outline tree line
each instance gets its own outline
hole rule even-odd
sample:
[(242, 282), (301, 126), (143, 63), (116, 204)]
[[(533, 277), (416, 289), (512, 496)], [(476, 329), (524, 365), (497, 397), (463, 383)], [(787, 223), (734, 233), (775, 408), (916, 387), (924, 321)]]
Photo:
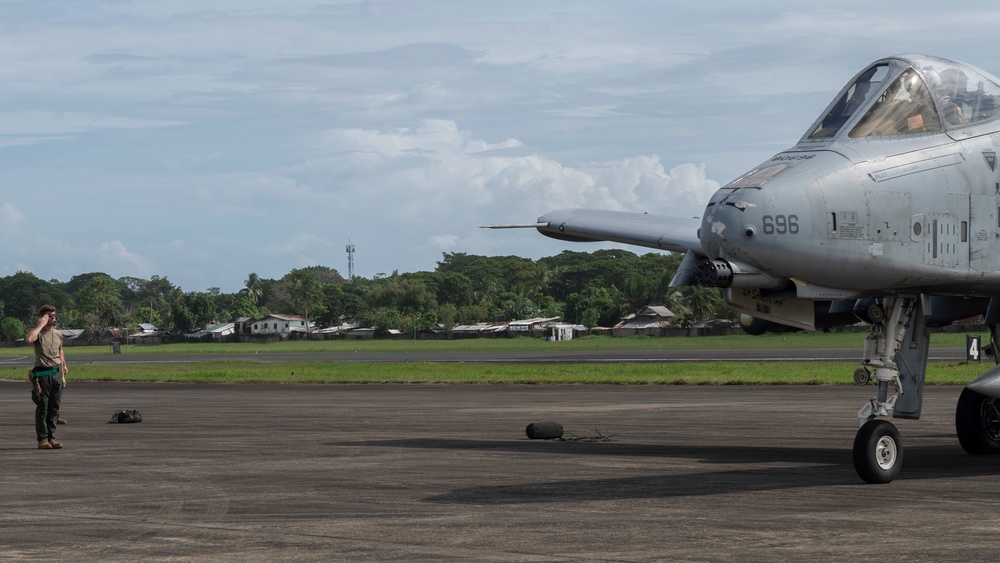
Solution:
[(110, 326), (133, 334), (143, 322), (177, 335), (245, 317), (260, 319), (270, 314), (299, 314), (320, 326), (337, 326), (347, 323), (376, 327), (381, 334), (391, 329), (406, 330), (541, 317), (562, 317), (564, 321), (587, 326), (612, 326), (626, 315), (648, 305), (666, 305), (676, 314), (679, 325), (707, 319), (732, 317), (716, 289), (695, 287), (669, 288), (669, 283), (680, 263), (682, 255), (650, 253), (641, 256), (625, 250), (600, 250), (590, 253), (569, 251), (536, 260), (512, 256), (485, 256), (446, 252), (434, 270), (348, 279), (325, 265), (294, 269), (280, 279), (262, 278), (250, 272), (242, 289), (234, 293), (223, 293), (216, 287), (186, 293), (163, 276), (114, 278), (104, 273), (77, 274), (68, 281), (44, 280), (27, 271), (0, 278), (0, 341), (18, 340), (37, 322), (37, 311), (43, 303), (57, 306), (60, 328), (83, 329), (89, 338), (98, 338)]

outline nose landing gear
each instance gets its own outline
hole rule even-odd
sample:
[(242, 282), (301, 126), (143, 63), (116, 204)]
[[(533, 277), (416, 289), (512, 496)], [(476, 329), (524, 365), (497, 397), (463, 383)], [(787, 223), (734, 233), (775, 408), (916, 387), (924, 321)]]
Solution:
[[(903, 448), (898, 430), (892, 423), (877, 418), (891, 415), (895, 418), (919, 418), (929, 342), (929, 333), (926, 327), (924, 307), (919, 296), (897, 296), (884, 299), (884, 304), (871, 306), (867, 312), (872, 324), (865, 346), (863, 364), (855, 373), (855, 384), (864, 385), (873, 377), (878, 385), (877, 394), (858, 411), (860, 429), (856, 435), (853, 450), (853, 463), (858, 474), (866, 483), (888, 483), (898, 476), (903, 461)], [(890, 397), (890, 385), (893, 391)]]
[(897, 428), (890, 422), (876, 419), (866, 422), (857, 433), (853, 448), (853, 463), (858, 474), (866, 483), (879, 484), (891, 482), (898, 476), (903, 461), (903, 450), (900, 435)]

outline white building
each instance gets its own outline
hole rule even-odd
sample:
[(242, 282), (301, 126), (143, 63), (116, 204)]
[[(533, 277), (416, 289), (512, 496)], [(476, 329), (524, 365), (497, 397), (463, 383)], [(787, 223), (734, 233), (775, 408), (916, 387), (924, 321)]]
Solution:
[(273, 314), (261, 320), (253, 320), (250, 326), (252, 335), (265, 334), (287, 334), (291, 332), (306, 331), (306, 318), (296, 315), (283, 315)]
[(542, 331), (551, 323), (558, 321), (561, 317), (550, 317), (548, 318), (536, 318), (512, 321), (508, 323), (508, 332), (513, 334), (520, 333), (525, 333), (533, 331)]

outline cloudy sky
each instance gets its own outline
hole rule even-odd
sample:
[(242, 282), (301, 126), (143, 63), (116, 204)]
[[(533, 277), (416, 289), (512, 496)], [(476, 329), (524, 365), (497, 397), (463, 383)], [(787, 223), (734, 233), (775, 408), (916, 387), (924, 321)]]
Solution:
[(1000, 8), (995, 2), (964, 3), (959, 10), (929, 1), (755, 2), (479, 0), (405, 0), (358, 2), (296, 0), (0, 0), (0, 277), (23, 271), (64, 282), (76, 274), (99, 271), (116, 277), (162, 275), (186, 291), (238, 291), (250, 272), (276, 279), (294, 268), (323, 264), (347, 275), (346, 243), (354, 241), (356, 275), (433, 270), (443, 252), (538, 257), (601, 247), (554, 242), (531, 231), (488, 231), (479, 225), (531, 221), (546, 211), (566, 207), (593, 207), (697, 217), (714, 189), (797, 141), (842, 85), (865, 65), (883, 56), (914, 51), (957, 59), (1000, 75), (994, 46)]

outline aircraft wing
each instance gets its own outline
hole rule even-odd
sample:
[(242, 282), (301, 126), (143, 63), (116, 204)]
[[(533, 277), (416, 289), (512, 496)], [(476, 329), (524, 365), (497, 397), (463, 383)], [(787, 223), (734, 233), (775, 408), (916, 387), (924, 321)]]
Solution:
[(698, 236), (700, 218), (681, 218), (641, 213), (586, 209), (565, 209), (550, 212), (540, 217), (536, 223), (488, 225), (484, 227), (493, 229), (512, 228), (535, 228), (542, 234), (556, 239), (576, 242), (597, 241), (609, 241), (682, 253), (690, 251), (701, 255), (701, 246)]

